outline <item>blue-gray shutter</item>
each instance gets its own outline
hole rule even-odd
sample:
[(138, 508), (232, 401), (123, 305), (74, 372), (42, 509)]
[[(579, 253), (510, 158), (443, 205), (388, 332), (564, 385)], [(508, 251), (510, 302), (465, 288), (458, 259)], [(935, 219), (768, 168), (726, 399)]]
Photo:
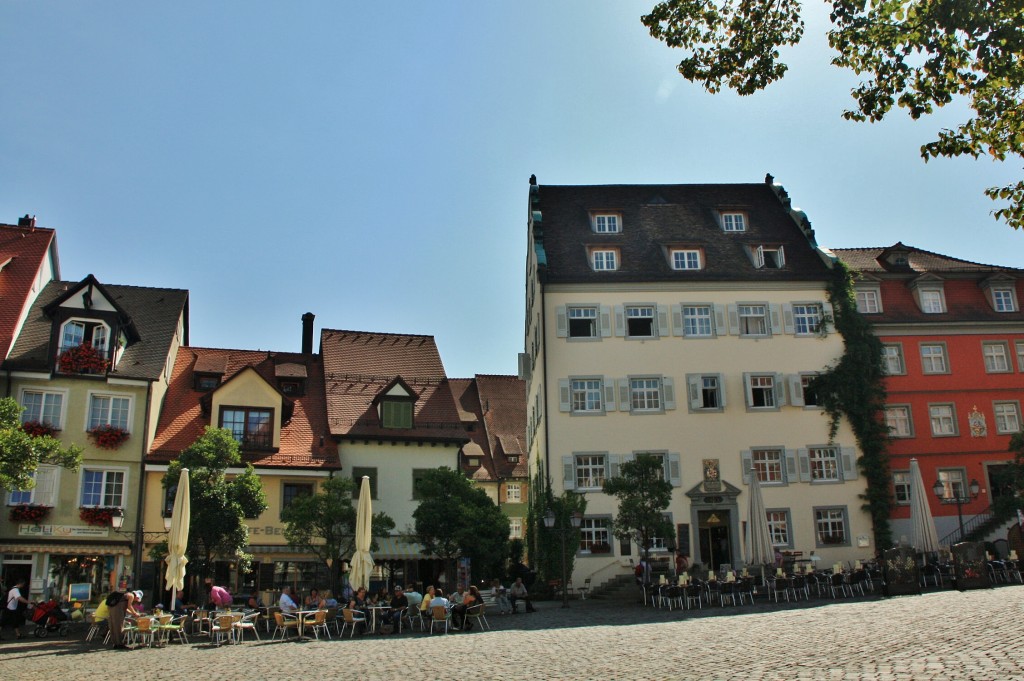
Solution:
[(703, 407), (701, 390), (702, 384), (702, 379), (700, 375), (687, 375), (687, 385), (690, 408), (695, 410)]
[(563, 489), (568, 490), (575, 490), (575, 474), (574, 457), (570, 455), (562, 456), (563, 468)]
[(785, 467), (785, 479), (787, 483), (794, 482), (798, 479), (796, 453), (793, 449), (789, 448), (784, 450)]
[(615, 396), (615, 383), (613, 378), (606, 376), (603, 379), (602, 389), (603, 387), (603, 405), (605, 411), (615, 411), (617, 407), (617, 404)]
[(841, 447), (842, 471), (843, 479), (847, 481), (854, 480), (858, 478), (857, 457), (856, 449), (853, 447)]
[(671, 306), (673, 325), (673, 334), (679, 337), (685, 337), (685, 332), (683, 323), (682, 304), (674, 304)]
[(607, 460), (608, 464), (607, 468), (611, 477), (619, 477), (620, 473), (620, 456), (613, 454), (607, 454)]
[(723, 336), (728, 335), (729, 332), (726, 321), (726, 309), (724, 305), (720, 304), (714, 304), (714, 313), (715, 331), (716, 335)]
[(718, 379), (718, 387), (720, 403), (722, 410), (727, 406), (726, 395), (725, 378), (724, 374), (720, 373), (716, 375)]
[(676, 404), (674, 384), (674, 379), (667, 377), (662, 377), (663, 399), (663, 403), (664, 409), (671, 410), (676, 409)]
[(776, 372), (773, 383), (773, 388), (776, 401), (776, 407), (786, 406), (787, 402), (786, 401), (785, 380), (784, 375)]
[(618, 337), (623, 337), (626, 333), (626, 325), (625, 314), (623, 305), (616, 305), (614, 309), (614, 321), (615, 319), (614, 335)]
[(753, 406), (752, 393), (750, 380), (752, 375), (748, 372), (744, 372), (743, 375), (744, 390), (746, 402), (746, 405), (748, 408)]
[(727, 307), (729, 323), (729, 333), (732, 335), (739, 335), (740, 331), (738, 310), (736, 304), (728, 304)]
[(782, 304), (783, 321), (784, 333), (791, 335), (795, 334), (795, 323), (793, 313), (792, 304), (788, 303)]
[(569, 379), (559, 379), (559, 410), (562, 412), (569, 412), (572, 410), (571, 397), (570, 383)]
[(673, 487), (681, 487), (681, 476), (680, 453), (676, 452), (670, 452), (667, 456), (667, 478)]
[(771, 326), (771, 333), (774, 335), (778, 335), (782, 333), (782, 326), (780, 308), (779, 304), (769, 304), (769, 310)]
[(749, 485), (752, 481), (753, 472), (752, 465), (752, 454), (750, 450), (741, 450), (741, 461), (742, 479), (743, 483)]
[(619, 409), (622, 411), (627, 412), (631, 411), (630, 388), (629, 379), (619, 379), (618, 383), (619, 393)]
[(600, 337), (610, 337), (612, 332), (611, 323), (611, 316), (610, 307), (602, 305), (599, 310)]
[(669, 337), (671, 334), (669, 323), (669, 311), (668, 306), (661, 304), (657, 304), (657, 326), (656, 335), (659, 337)]
[(568, 336), (568, 319), (566, 306), (560, 306), (556, 308), (556, 337), (563, 338)]
[(811, 476), (809, 456), (808, 450), (805, 448), (797, 448), (797, 457), (799, 462), (800, 474), (800, 480), (803, 482), (811, 482)]
[(797, 374), (789, 374), (787, 377), (787, 381), (789, 385), (789, 399), (791, 405), (798, 406), (804, 406), (805, 404), (801, 375)]

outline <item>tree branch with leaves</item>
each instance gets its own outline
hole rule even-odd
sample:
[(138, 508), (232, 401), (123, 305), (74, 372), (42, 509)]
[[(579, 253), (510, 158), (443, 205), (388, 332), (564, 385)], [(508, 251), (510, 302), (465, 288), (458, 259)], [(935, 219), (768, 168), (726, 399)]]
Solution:
[(34, 475), (40, 464), (55, 465), (75, 472), (81, 464), (82, 448), (76, 445), (65, 446), (60, 440), (50, 435), (31, 435), (23, 429), (20, 418), (24, 409), (12, 398), (0, 398), (0, 488), (8, 490), (29, 490), (35, 486)]

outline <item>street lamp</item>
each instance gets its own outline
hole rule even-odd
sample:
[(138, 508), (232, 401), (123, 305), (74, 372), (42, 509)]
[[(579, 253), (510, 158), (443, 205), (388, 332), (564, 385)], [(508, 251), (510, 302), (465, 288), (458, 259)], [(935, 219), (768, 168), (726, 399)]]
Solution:
[(124, 517), (123, 509), (116, 508), (112, 510), (110, 522), (113, 531), (118, 534), (133, 537), (132, 548), (135, 558), (134, 571), (136, 580), (141, 579), (142, 549), (144, 542), (155, 542), (169, 534), (172, 519), (169, 513), (163, 513), (164, 532), (146, 532), (140, 522), (135, 531), (123, 531)]
[[(562, 603), (562, 608), (568, 608), (567, 588), (568, 584), (566, 557), (566, 538), (569, 532), (574, 532), (579, 529), (582, 519), (582, 513), (577, 511), (572, 513), (570, 517), (571, 527), (567, 528), (564, 524), (564, 516), (559, 515), (559, 524), (557, 531), (560, 537), (561, 553), (561, 569)], [(549, 529), (554, 529), (556, 517), (554, 511), (549, 508), (544, 517), (544, 526)]]
[(957, 492), (958, 486), (950, 485), (954, 495), (946, 497), (945, 493), (946, 487), (942, 480), (936, 480), (933, 486), (933, 492), (942, 504), (956, 504), (957, 507), (960, 535), (959, 541), (963, 542), (965, 536), (962, 509), (963, 504), (968, 503), (978, 497), (980, 492), (980, 485), (976, 479), (972, 479), (969, 484), (969, 495), (965, 495), (962, 491)]

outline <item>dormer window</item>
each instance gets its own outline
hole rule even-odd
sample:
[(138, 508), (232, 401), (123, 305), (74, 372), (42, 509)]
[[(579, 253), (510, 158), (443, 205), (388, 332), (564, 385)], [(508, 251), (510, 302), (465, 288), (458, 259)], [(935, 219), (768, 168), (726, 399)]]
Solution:
[(219, 386), (220, 382), (220, 376), (215, 374), (206, 374), (196, 373), (194, 376), (194, 390), (202, 392), (208, 392)]
[(785, 262), (783, 246), (760, 245), (751, 251), (753, 261), (756, 268), (761, 269), (779, 269), (783, 267)]
[(591, 214), (591, 221), (592, 229), (595, 233), (604, 234), (615, 234), (621, 232), (621, 216), (616, 213), (601, 212)]
[(264, 408), (234, 407), (222, 407), (220, 427), (227, 429), (243, 449), (271, 449), (273, 445), (273, 410)]
[(107, 352), (110, 333), (109, 327), (103, 322), (92, 320), (73, 319), (65, 322), (61, 330), (61, 339), (60, 352), (86, 344), (103, 353)]
[(998, 275), (984, 281), (980, 284), (991, 307), (996, 313), (1010, 313), (1019, 311), (1015, 288), (1015, 282), (1007, 277)]
[(413, 403), (409, 400), (401, 399), (384, 399), (381, 403), (382, 410), (381, 415), (382, 427), (394, 429), (408, 429), (412, 428), (413, 416)]
[(698, 270), (702, 269), (702, 260), (700, 250), (694, 249), (673, 249), (670, 251), (671, 261), (671, 265), (674, 270)]
[(940, 290), (921, 290), (919, 294), (921, 310), (925, 313), (930, 314), (939, 314), (944, 311), (943, 298), (943, 292)]
[(746, 232), (746, 218), (744, 213), (738, 212), (722, 212), (720, 215), (721, 225), (724, 232)]
[(591, 260), (592, 266), (595, 271), (613, 271), (618, 269), (618, 254), (617, 250), (609, 249), (595, 249), (591, 251)]
[(302, 396), (304, 393), (304, 382), (299, 380), (279, 380), (279, 388), (282, 393), (290, 397)]

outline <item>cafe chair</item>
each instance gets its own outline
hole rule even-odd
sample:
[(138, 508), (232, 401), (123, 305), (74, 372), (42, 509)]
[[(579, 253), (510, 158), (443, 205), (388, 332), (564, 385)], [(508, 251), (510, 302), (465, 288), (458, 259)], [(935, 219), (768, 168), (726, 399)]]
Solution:
[(343, 621), (339, 636), (343, 635), (346, 628), (351, 628), (350, 639), (354, 636), (358, 624), (362, 624), (365, 631), (366, 625), (366, 618), (363, 612), (356, 610), (346, 608), (341, 611)]
[(258, 642), (260, 640), (257, 628), (260, 615), (259, 611), (255, 611), (245, 615), (233, 624), (235, 638), (238, 643), (244, 642), (244, 632), (251, 631)]
[(401, 634), (404, 626), (408, 625), (409, 630), (412, 630), (414, 623), (417, 623), (419, 619), (417, 605), (409, 605), (402, 613), (398, 621), (398, 633)]
[(835, 573), (830, 576), (829, 583), (832, 597), (835, 599), (838, 593), (844, 596), (848, 595), (852, 597), (852, 590), (849, 590), (849, 586), (845, 580), (845, 576), (841, 573)]
[(282, 612), (279, 611), (274, 613), (275, 628), (272, 635), (272, 640), (276, 639), (279, 632), (281, 633), (281, 639), (284, 640), (290, 630), (298, 633), (299, 623), (296, 618), (286, 618)]
[[(865, 596), (866, 592), (864, 586), (866, 583), (870, 587), (870, 579), (868, 574), (863, 570), (856, 570), (849, 576), (848, 587), (850, 595), (853, 596), (853, 592), (855, 589), (859, 592), (861, 596)], [(939, 585), (941, 587), (941, 580)]]
[(432, 636), (435, 626), (439, 627), (443, 626), (444, 633), (448, 633), (450, 622), (450, 615), (446, 607), (442, 605), (437, 606), (432, 606), (431, 611), (432, 615), (430, 633)]
[(465, 617), (467, 624), (470, 620), (474, 620), (481, 626), (481, 630), (489, 630), (490, 628), (485, 615), (486, 604), (482, 603), (479, 603), (471, 606), (467, 609)]
[(85, 640), (87, 641), (91, 641), (99, 635), (100, 631), (107, 629), (107, 624), (106, 620), (96, 620), (91, 614), (89, 615), (90, 621), (90, 625)]
[(722, 607), (725, 607), (727, 600), (734, 606), (737, 606), (737, 600), (738, 586), (736, 582), (722, 582), (719, 589), (719, 598)]
[(154, 625), (154, 619), (150, 617), (141, 617), (135, 620), (135, 624), (131, 631), (132, 641), (143, 645), (147, 645), (152, 646), (154, 641), (154, 636), (156, 632)]
[(591, 578), (586, 578), (582, 587), (578, 588), (577, 591), (579, 594), (581, 600), (585, 600), (591, 589)]
[(704, 590), (701, 584), (695, 583), (691, 583), (684, 588), (686, 608), (689, 609), (693, 606), (694, 602), (699, 609), (701, 609), (704, 595)]
[(229, 643), (234, 643), (234, 623), (239, 620), (231, 615), (221, 615), (214, 618), (211, 628), (211, 637), (216, 645), (220, 645), (226, 637)]
[(790, 602), (791, 582), (789, 578), (776, 576), (772, 583), (771, 593), (776, 603), (778, 603), (780, 594), (784, 597), (787, 602)]
[(331, 638), (326, 617), (327, 613), (326, 610), (317, 610), (311, 623), (307, 622), (307, 626), (310, 626), (313, 632), (315, 638), (319, 640), (320, 632), (323, 632), (325, 636), (329, 639)]

